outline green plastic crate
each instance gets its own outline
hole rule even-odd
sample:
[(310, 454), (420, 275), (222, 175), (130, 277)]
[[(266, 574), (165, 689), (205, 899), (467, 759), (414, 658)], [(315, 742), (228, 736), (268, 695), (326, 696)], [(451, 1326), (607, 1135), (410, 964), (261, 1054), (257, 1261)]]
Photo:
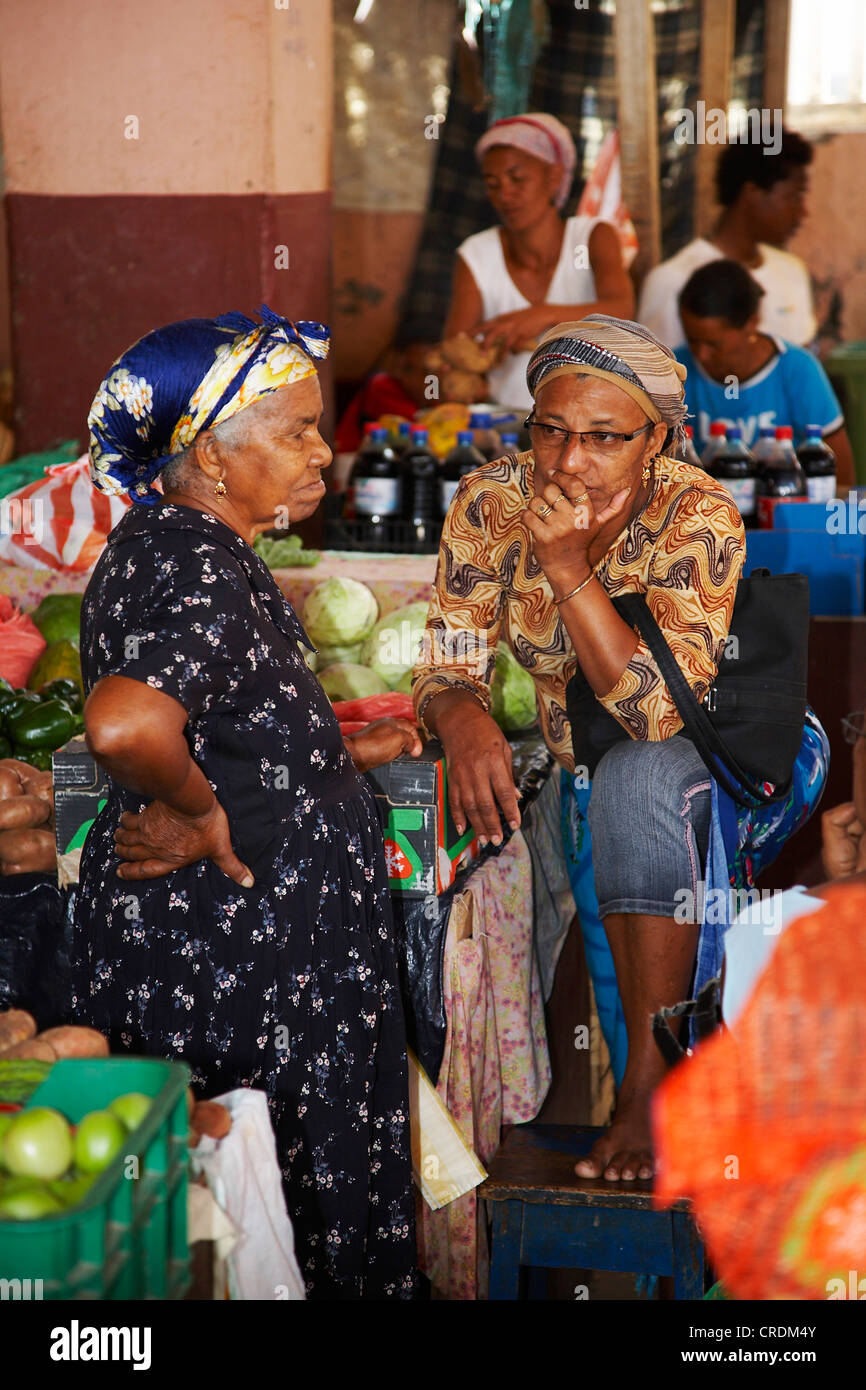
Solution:
[[(131, 1133), (123, 1150), (94, 1182), (83, 1200), (62, 1214), (31, 1221), (0, 1220), (0, 1279), (40, 1280), (43, 1299), (178, 1299), (184, 1294), (190, 1282), (187, 1231), (188, 1120), (186, 1094), (190, 1071), (184, 1064), (153, 1059), (114, 1057), (105, 1059), (58, 1061), (24, 1107), (51, 1106), (76, 1123), (92, 1110), (105, 1108), (114, 1098), (136, 1090), (156, 1099), (141, 1125)], [(138, 1178), (124, 1174), (131, 1154), (138, 1159)]]
[(837, 390), (845, 417), (845, 425), (851, 443), (855, 466), (855, 480), (858, 485), (866, 485), (866, 340), (844, 344), (833, 350), (824, 361), (824, 365), (833, 385)]

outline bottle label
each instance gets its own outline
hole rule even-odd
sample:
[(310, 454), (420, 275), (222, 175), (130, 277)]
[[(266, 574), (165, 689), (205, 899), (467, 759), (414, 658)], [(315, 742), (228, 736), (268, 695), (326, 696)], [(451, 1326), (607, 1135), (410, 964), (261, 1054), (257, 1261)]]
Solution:
[(823, 476), (807, 476), (808, 499), (814, 502), (825, 503), (835, 498), (836, 492), (836, 478), (834, 474)]
[(774, 516), (775, 508), (781, 504), (788, 505), (809, 502), (809, 498), (805, 496), (787, 496), (777, 497), (761, 496), (758, 500), (758, 510), (759, 526), (764, 529), (772, 529), (775, 525)]
[(756, 506), (756, 483), (754, 477), (737, 479), (717, 479), (729, 492), (733, 498), (742, 517), (750, 517), (755, 514)]
[(441, 506), (443, 513), (449, 509), (459, 485), (459, 481), (441, 480), (440, 485)]
[(400, 511), (400, 480), (395, 478), (374, 478), (357, 478), (354, 485), (354, 508), (357, 515), (394, 515)]

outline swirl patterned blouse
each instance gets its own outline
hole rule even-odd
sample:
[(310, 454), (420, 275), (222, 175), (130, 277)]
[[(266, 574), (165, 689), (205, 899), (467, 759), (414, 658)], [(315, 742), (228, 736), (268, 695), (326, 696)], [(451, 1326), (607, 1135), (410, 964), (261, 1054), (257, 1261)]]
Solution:
[[(497, 641), (504, 640), (534, 679), (542, 734), (560, 764), (573, 771), (570, 727), (565, 713), (565, 688), (578, 663), (548, 582), (533, 556), (530, 535), (519, 517), (533, 495), (533, 455), (529, 452), (497, 460), (463, 479), (444, 522), (433, 597), (428, 618), (428, 641), (414, 675), (413, 698), (420, 718), (434, 696), (453, 687), (472, 691), (487, 709)], [(701, 470), (663, 456), (656, 461), (651, 493), (644, 508), (619, 536), (596, 570), (608, 595), (641, 591), (646, 599), (695, 695), (702, 699), (714, 677), (728, 632), (745, 553), (744, 533), (740, 515), (728, 491)], [(642, 639), (618, 682), (599, 702), (637, 739), (662, 740), (677, 732), (683, 724), (650, 652)]]

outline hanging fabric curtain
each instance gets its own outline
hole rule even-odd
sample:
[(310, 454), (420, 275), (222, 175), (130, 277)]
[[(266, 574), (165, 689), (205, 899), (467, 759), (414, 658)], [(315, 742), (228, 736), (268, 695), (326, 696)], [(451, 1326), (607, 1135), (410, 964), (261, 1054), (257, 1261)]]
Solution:
[(549, 23), (546, 0), (466, 0), (464, 35), (474, 37), (480, 23), (483, 36), (483, 80), (488, 99), (488, 124), (502, 118), (519, 114), (528, 109), (530, 89), (537, 56), (548, 37)]

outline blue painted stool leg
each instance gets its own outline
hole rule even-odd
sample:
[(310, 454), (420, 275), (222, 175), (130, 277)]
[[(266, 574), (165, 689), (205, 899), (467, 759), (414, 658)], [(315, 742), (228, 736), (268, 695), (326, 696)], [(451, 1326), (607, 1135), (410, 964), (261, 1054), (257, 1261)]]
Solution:
[(490, 1269), (489, 1300), (517, 1300), (519, 1293), (523, 1204), (519, 1201), (492, 1202), (492, 1243)]
[(674, 1298), (678, 1300), (699, 1300), (703, 1298), (704, 1288), (704, 1250), (693, 1221), (687, 1212), (675, 1210), (672, 1214), (672, 1233), (674, 1280)]

